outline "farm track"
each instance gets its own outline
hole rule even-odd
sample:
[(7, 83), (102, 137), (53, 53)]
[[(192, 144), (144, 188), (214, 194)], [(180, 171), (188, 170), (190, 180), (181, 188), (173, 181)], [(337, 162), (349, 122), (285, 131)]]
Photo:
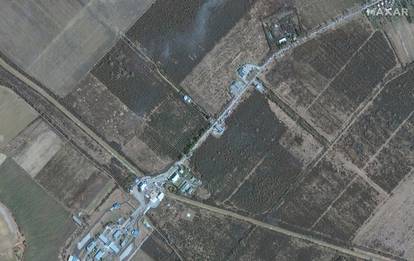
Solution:
[[(121, 34), (121, 39), (142, 59), (153, 66), (158, 76), (168, 84), (174, 92), (181, 96), (190, 95), (179, 85), (175, 84), (170, 80), (167, 77), (160, 69), (158, 65), (152, 61), (150, 57), (149, 57), (143, 52), (139, 46), (138, 46), (130, 39), (125, 34)], [(211, 117), (200, 105), (193, 101), (192, 100), (191, 104), (204, 118), (208, 119)]]
[(296, 112), (285, 102), (275, 94), (272, 91), (268, 90), (266, 95), (268, 99), (274, 102), (292, 119), (301, 127), (314, 137), (317, 141), (325, 147), (326, 147), (330, 144), (329, 140), (328, 140), (322, 135), (310, 124), (301, 116)]
[(173, 194), (168, 194), (168, 198), (199, 208), (204, 209), (217, 214), (226, 216), (234, 218), (254, 225), (263, 228), (277, 232), (283, 234), (287, 236), (306, 241), (316, 244), (320, 246), (328, 248), (332, 250), (340, 252), (344, 254), (360, 258), (367, 260), (379, 260), (388, 261), (395, 260), (395, 257), (391, 258), (384, 256), (371, 252), (355, 247), (342, 246), (338, 244), (330, 243), (310, 236), (277, 226), (273, 225), (248, 217), (223, 209), (206, 204)]
[[(48, 93), (41, 87), (33, 81), (17, 70), (11, 65), (0, 57), (0, 65), (5, 71), (24, 83), (26, 88), (18, 94), (23, 95), (35, 95), (42, 98), (43, 102), (47, 101), (49, 106), (60, 112), (62, 116), (70, 121), (76, 126), (87, 139), (100, 146), (113, 157), (119, 161), (125, 168), (136, 175), (141, 176), (142, 172), (122, 155), (115, 150), (90, 128), (67, 109), (55, 98)], [(394, 259), (368, 251), (353, 247), (337, 245), (303, 234), (277, 226), (262, 222), (227, 210), (204, 204), (200, 202), (183, 197), (169, 194), (168, 196), (172, 199), (219, 214), (232, 217), (288, 236), (300, 239), (349, 255), (365, 259), (386, 260), (394, 260)], [(376, 1), (365, 5), (346, 15), (338, 18), (333, 22), (310, 33), (306, 36), (290, 46), (279, 51), (270, 56), (268, 60), (260, 67), (256, 77), (262, 74), (272, 63), (276, 59), (283, 57), (292, 49), (351, 19), (357, 15), (362, 11), (381, 1)], [(224, 115), (231, 113), (238, 105), (242, 95), (233, 101), (221, 115), (218, 119), (222, 119)], [(195, 149), (202, 143), (211, 132), (211, 127), (201, 138), (194, 148)], [(300, 123), (308, 129), (308, 125), (305, 121)], [(317, 137), (324, 145), (326, 141), (320, 137)], [(28, 102), (34, 107), (33, 102)], [(61, 128), (66, 128), (65, 123)], [(316, 131), (315, 136), (320, 136)]]
[(67, 109), (65, 108), (63, 104), (47, 92), (40, 86), (22, 73), (17, 70), (2, 58), (0, 58), (0, 66), (5, 70), (0, 70), (0, 72), (3, 76), (4, 85), (9, 87), (25, 100), (29, 104), (38, 111), (41, 117), (52, 126), (54, 130), (74, 144), (76, 148), (93, 161), (95, 166), (99, 166), (98, 168), (109, 174), (110, 170), (105, 168), (100, 162), (99, 157), (106, 153), (117, 160), (129, 171), (139, 176), (142, 176), (142, 171), (132, 164), (122, 155), (114, 149), (89, 127)]

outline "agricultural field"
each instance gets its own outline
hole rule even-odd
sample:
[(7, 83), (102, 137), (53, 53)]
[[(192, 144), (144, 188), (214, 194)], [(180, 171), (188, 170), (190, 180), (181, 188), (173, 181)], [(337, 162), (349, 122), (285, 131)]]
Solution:
[(153, 6), (142, 16), (128, 32), (127, 35), (133, 42), (137, 42), (162, 69), (170, 79), (177, 83), (181, 82), (201, 60), (214, 46), (238, 21), (249, 10), (251, 1), (245, 0), (227, 0), (221, 1), (213, 0), (205, 1), (157, 0)]
[(291, 193), (291, 197), (288, 196), (284, 198), (284, 202), (280, 207), (269, 214), (268, 219), (272, 218), (274, 216), (283, 221), (294, 224), (301, 227), (308, 228), (312, 226), (316, 222), (318, 218), (330, 204), (337, 194), (338, 196), (343, 190), (353, 179), (355, 175), (352, 171), (344, 168), (338, 168), (332, 160), (326, 159), (322, 159), (312, 170), (301, 183), (295, 191)]
[(168, 157), (172, 159), (177, 159), (184, 151), (192, 141), (195, 136), (198, 136), (202, 129), (207, 126), (207, 122), (203, 115), (192, 105), (184, 103), (182, 96), (176, 92), (172, 86), (155, 71), (151, 63), (141, 56), (134, 47), (130, 45), (124, 40), (120, 40), (117, 44), (96, 66), (92, 72), (101, 82), (133, 112), (143, 121), (142, 125), (135, 129), (135, 135), (162, 158)]
[(164, 169), (172, 160), (168, 157), (162, 157), (155, 152), (138, 137), (143, 131), (144, 122), (143, 118), (138, 116), (120, 100), (101, 82), (92, 74), (88, 74), (86, 78), (80, 82), (76, 89), (71, 93), (65, 97), (64, 101), (68, 108), (98, 133), (110, 144), (146, 172), (153, 173)]
[(63, 145), (63, 142), (59, 136), (40, 118), (37, 119), (28, 126), (17, 136), (5, 146), (4, 151), (6, 153), (16, 161), (30, 176), (35, 177), (39, 172), (60, 149)]
[(268, 230), (260, 228), (255, 228), (249, 235), (240, 242), (240, 246), (235, 250), (233, 255), (228, 260), (246, 261), (253, 260), (261, 261), (272, 260), (289, 261), (293, 260), (300, 261), (310, 261), (333, 260), (331, 261), (342, 260), (339, 258), (348, 258), (348, 257), (340, 255), (334, 251), (323, 247), (318, 246), (302, 240), (291, 238), (281, 234)]
[(310, 30), (332, 20), (332, 19), (342, 15), (366, 2), (362, 0), (344, 0), (340, 1), (322, 0), (295, 0), (295, 6), (297, 9), (304, 28), (307, 30)]
[(160, 207), (150, 212), (150, 217), (154, 222), (160, 231), (166, 235), (167, 241), (172, 243), (178, 250), (180, 255), (186, 260), (226, 260), (236, 246), (237, 247), (240, 239), (244, 238), (249, 231), (251, 226), (248, 224), (234, 219), (221, 216), (217, 216), (209, 212), (196, 208), (191, 207), (181, 203), (170, 200), (164, 200)]
[(0, 86), (0, 117), (1, 121), (0, 128), (0, 148), (4, 147), (8, 142), (18, 135), (20, 131), (21, 131), (34, 120), (38, 117), (38, 113), (27, 104), (11, 90), (5, 87)]
[(294, 49), (291, 55), (287, 55), (274, 65), (266, 75), (264, 80), (268, 83), (269, 88), (279, 95), (293, 108), (299, 112), (305, 112), (306, 110), (338, 73), (345, 64), (350, 60), (353, 55), (368, 38), (372, 33), (368, 23), (361, 20), (355, 20), (336, 29), (328, 32), (315, 39), (313, 39)]
[(23, 260), (34, 261), (57, 260), (60, 249), (64, 244), (68, 237), (74, 230), (74, 226), (69, 212), (51, 197), (20, 167), (15, 163), (13, 159), (9, 158), (0, 166), (0, 175), (1, 179), (0, 186), (0, 202), (7, 206), (12, 213), (22, 233), (25, 238), (26, 244)]
[(242, 103), (226, 122), (227, 128), (223, 135), (219, 138), (211, 136), (196, 152), (192, 161), (192, 167), (212, 196), (210, 200), (217, 204), (223, 204), (228, 207), (254, 215), (260, 215), (270, 209), (273, 205), (283, 194), (286, 188), (292, 184), (301, 171), (320, 151), (322, 147), (313, 137), (298, 126), (275, 104), (268, 100), (261, 94), (254, 92)]
[(140, 117), (145, 117), (146, 114), (151, 112), (162, 100), (172, 92), (169, 89), (168, 83), (162, 80), (153, 69), (149, 63), (138, 55), (132, 46), (128, 45), (124, 40), (120, 40), (109, 53), (108, 52), (94, 68), (92, 74), (100, 81), (107, 86), (109, 90), (125, 104), (129, 108)]
[(330, 205), (330, 208), (325, 210), (325, 211), (312, 226), (313, 229), (317, 231), (330, 236), (333, 238), (345, 240), (350, 240), (359, 227), (363, 224), (380, 203), (384, 200), (385, 195), (382, 195), (360, 177), (358, 177), (348, 184), (345, 191)]
[(357, 108), (369, 97), (375, 94), (379, 84), (396, 64), (395, 56), (384, 35), (379, 31), (372, 33), (370, 27), (362, 17), (343, 26), (314, 40), (310, 41), (299, 47), (283, 60), (276, 63), (265, 77), (266, 82), (274, 92), (289, 104), (319, 132), (329, 140), (333, 140), (349, 120)]
[(339, 142), (338, 147), (347, 158), (360, 168), (364, 168), (367, 163), (387, 141), (399, 127), (405, 121), (410, 117), (414, 108), (414, 91), (413, 82), (414, 78), (413, 69), (410, 69), (398, 77), (388, 82), (381, 93), (375, 99), (372, 104), (356, 121), (351, 127), (347, 134)]
[[(68, 94), (93, 66), (115, 43), (119, 33), (127, 30), (152, 4), (152, 0), (137, 1), (133, 0), (119, 1), (71, 1), (59, 0), (49, 4), (42, 0), (35, 0), (28, 3), (24, 1), (2, 2), (0, 9), (0, 32), (3, 36), (0, 42), (0, 50), (16, 64), (41, 82), (55, 94), (62, 97)], [(16, 30), (22, 34), (15, 34)]]
[[(164, 239), (153, 234), (149, 239), (148, 245), (143, 247), (144, 251), (155, 260), (176, 260), (170, 257), (171, 250), (166, 250), (166, 246), (160, 247), (165, 240), (171, 244), (184, 260), (258, 260), (262, 261), (273, 260), (301, 260), (305, 261), (312, 260), (318, 261), (323, 260), (339, 261), (347, 260), (360, 261), (359, 259), (340, 254), (333, 250), (299, 239), (239, 221), (232, 218), (219, 215), (172, 200), (161, 203), (163, 207), (149, 212), (156, 227), (168, 238)], [(155, 258), (158, 254), (159, 259)]]
[(366, 173), (362, 171), (352, 164), (344, 159), (340, 153), (332, 151), (318, 161), (316, 165), (310, 169), (308, 174), (287, 193), (284, 196), (269, 213), (266, 218), (269, 222), (276, 223), (281, 222), (307, 230), (311, 230), (331, 238), (344, 241), (349, 241), (357, 230), (370, 216), (377, 206), (381, 204), (388, 196), (379, 186), (366, 177)]
[[(200, 145), (183, 164), (201, 181), (201, 188), (186, 200), (182, 194), (174, 199), (167, 193), (160, 205), (146, 214), (155, 229), (132, 260), (260, 260), (361, 261), (332, 250), (346, 248), (353, 252), (359, 248), (397, 258), (414, 259), (413, 215), (414, 159), (414, 50), (414, 30), (410, 19), (385, 19), (377, 24), (361, 13), (318, 33), (301, 35), (324, 25), (364, 4), (362, 0), (121, 0), (57, 0), (48, 5), (44, 0), (24, 1), (17, 0), (0, 3), (0, 35), (0, 55), (5, 57), (42, 84), (52, 96), (145, 175), (155, 175), (164, 171), (196, 144)], [(92, 227), (104, 226), (117, 213), (108, 210), (116, 201), (127, 207), (120, 211), (128, 216), (138, 204), (125, 192), (136, 177), (125, 169), (125, 165), (79, 127), (56, 106), (37, 97), (18, 80), (12, 81), (7, 78), (7, 82), (37, 109), (38, 113), (10, 90), (0, 85), (0, 251), (4, 246), (12, 250), (15, 243), (23, 238), (25, 248), (23, 261), (56, 261), (63, 248), (66, 255), (78, 242), (68, 240), (76, 229), (72, 215), (82, 212), (81, 218)], [(282, 50), (260, 70), (259, 80), (265, 86), (248, 89), (225, 122), (225, 131), (220, 135), (215, 132), (200, 143), (195, 143), (232, 98), (228, 85), (239, 78), (236, 70), (245, 64), (262, 64), (276, 51), (266, 39), (265, 30), (285, 26), (267, 24), (266, 20), (281, 14), (296, 14), (298, 37), (314, 37), (291, 49)], [(22, 235), (14, 234), (2, 210), (2, 203), (9, 209)], [(335, 244), (339, 247), (323, 248), (323, 242)], [(9, 251), (6, 261), (13, 261), (13, 251)], [(175, 184), (170, 175), (166, 184)]]
[(166, 243), (160, 234), (154, 231), (149, 237), (143, 244), (140, 251), (134, 256), (134, 261), (153, 261), (151, 260), (158, 261), (174, 261), (179, 259), (173, 249), (169, 246)]
[(360, 229), (390, 196), (394, 195), (394, 191), (411, 171), (413, 166), (412, 145), (414, 100), (412, 72), (412, 68), (394, 76), (382, 85), (380, 93), (365, 108), (341, 137), (317, 163), (309, 168), (308, 174), (290, 190), (269, 214), (266, 219), (272, 222), (281, 222), (317, 232), (323, 235), (350, 242)]
[(414, 223), (413, 225), (414, 218), (413, 214), (414, 204), (413, 198), (414, 178), (414, 172), (412, 171), (395, 189), (389, 200), (379, 207), (375, 214), (360, 228), (353, 241), (355, 243), (373, 249), (377, 249), (383, 252), (388, 252), (406, 259), (407, 260), (414, 260), (414, 239), (413, 235)]
[(156, 136), (163, 137), (166, 141), (168, 140), (173, 147), (173, 149), (179, 152), (184, 152), (192, 141), (192, 139), (198, 137), (207, 126), (207, 122), (193, 106), (188, 106), (182, 102), (175, 96), (169, 96), (157, 108), (152, 111), (147, 122), (149, 127), (144, 129), (144, 137), (147, 132), (150, 136), (154, 133), (159, 134)]
[(127, 36), (140, 49), (150, 57), (167, 77), (187, 91), (197, 104), (201, 105), (208, 113), (213, 115), (218, 113), (229, 99), (228, 86), (235, 77), (236, 69), (244, 63), (259, 63), (269, 51), (262, 27), (261, 18), (276, 12), (281, 8), (290, 4), (286, 2), (265, 0), (251, 1), (246, 0), (240, 1), (233, 0), (185, 1), (178, 1), (158, 0), (146, 14), (132, 27)]
[(40, 118), (34, 121), (17, 136), (5, 146), (2, 152), (6, 154), (14, 160), (29, 175), (60, 202), (61, 202), (69, 209), (85, 209), (95, 198), (106, 185), (110, 181), (103, 173), (94, 166), (92, 162), (83, 155), (70, 143), (58, 136), (50, 126)]
[(266, 40), (262, 24), (262, 18), (282, 12), (284, 8), (291, 8), (293, 4), (289, 1), (258, 0), (253, 2), (251, 7), (247, 13), (241, 18), (227, 34), (218, 41), (214, 47), (184, 79), (181, 84), (191, 95), (195, 101), (203, 107), (209, 113), (214, 115), (219, 113), (230, 99), (229, 88), (230, 83), (237, 78), (236, 71), (240, 66), (246, 63), (257, 64), (261, 64), (270, 51), (269, 46)]
[(105, 138), (109, 142), (115, 145), (114, 147), (124, 146), (134, 135), (134, 131), (142, 124), (142, 119), (135, 114), (113, 94), (109, 91), (105, 85), (92, 75), (88, 74), (86, 78), (79, 83), (77, 87), (73, 92), (66, 96), (64, 100), (68, 107), (90, 126), (91, 126)]
[(109, 181), (109, 179), (93, 166), (91, 162), (72, 147), (72, 145), (68, 143), (58, 151), (42, 169), (35, 178), (42, 186), (70, 209), (85, 209), (94, 198)]
[(369, 163), (365, 167), (369, 177), (384, 189), (389, 192), (392, 192), (395, 187), (403, 180), (414, 166), (414, 152), (412, 148), (412, 140), (414, 136), (414, 115), (413, 114), (402, 124), (401, 124), (399, 129), (387, 144), (377, 152), (375, 158), (371, 158)]
[(410, 23), (406, 17), (399, 17), (391, 20), (385, 20), (382, 25), (383, 29), (390, 40), (393, 47), (398, 57), (400, 62), (404, 65), (411, 63), (414, 59), (414, 23), (412, 22)]
[[(357, 108), (372, 92), (377, 85), (396, 64), (394, 55), (386, 40), (381, 32), (376, 32), (356, 54), (330, 84), (328, 88), (314, 101), (313, 105), (309, 107), (308, 112), (309, 116), (316, 127), (322, 131), (327, 137), (331, 138), (336, 135), (343, 125)], [(332, 125), (336, 126), (332, 129)]]
[[(141, 246), (141, 249), (136, 252), (136, 253), (131, 260), (136, 261), (151, 261), (164, 260), (161, 258), (157, 259), (153, 259), (150, 255), (149, 256), (146, 252), (142, 251), (142, 249), (148, 240), (150, 240), (151, 239), (147, 239), (147, 241), (145, 241), (143, 246)], [(167, 261), (168, 259), (170, 257), (167, 257)], [(173, 258), (172, 260), (174, 260)]]

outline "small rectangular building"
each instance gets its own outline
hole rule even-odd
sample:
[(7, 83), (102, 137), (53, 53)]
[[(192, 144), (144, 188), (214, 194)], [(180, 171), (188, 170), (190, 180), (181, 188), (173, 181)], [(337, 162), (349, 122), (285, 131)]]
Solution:
[(109, 247), (114, 254), (118, 254), (120, 251), (120, 249), (115, 242), (112, 242), (109, 246)]
[(104, 251), (100, 250), (96, 253), (96, 254), (94, 258), (96, 261), (99, 261), (103, 259), (101, 258), (104, 258), (106, 254)]

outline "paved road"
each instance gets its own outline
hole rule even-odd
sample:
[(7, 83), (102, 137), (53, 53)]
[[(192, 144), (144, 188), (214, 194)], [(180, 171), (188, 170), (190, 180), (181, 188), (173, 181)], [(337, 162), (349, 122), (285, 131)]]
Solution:
[(61, 104), (60, 102), (50, 95), (43, 89), (38, 85), (14, 68), (1, 58), (0, 59), (0, 64), (3, 68), (26, 84), (46, 99), (56, 107), (60, 111), (74, 123), (85, 133), (89, 136), (94, 140), (107, 151), (115, 158), (121, 162), (127, 169), (138, 176), (142, 176), (142, 173), (124, 157), (120, 154), (101, 138), (97, 134), (81, 121)]
[(201, 146), (210, 135), (213, 131), (215, 124), (225, 121), (237, 107), (247, 91), (251, 89), (252, 85), (256, 78), (266, 71), (272, 64), (276, 60), (281, 58), (287, 54), (291, 50), (301, 45), (310, 40), (315, 38), (324, 33), (352, 19), (363, 11), (370, 7), (376, 5), (383, 0), (378, 0), (371, 3), (366, 4), (357, 8), (356, 8), (347, 14), (337, 18), (336, 20), (320, 28), (310, 32), (305, 36), (299, 39), (295, 42), (280, 50), (276, 52), (265, 61), (263, 65), (259, 66), (259, 68), (254, 76), (251, 81), (243, 84), (248, 87), (243, 88), (243, 91), (237, 94), (226, 107), (224, 110), (214, 122), (211, 127), (204, 132), (204, 133), (188, 152), (178, 163), (182, 163), (190, 159), (196, 149)]
[[(233, 212), (208, 205), (183, 197), (172, 194), (168, 194), (170, 198), (177, 200), (196, 207), (201, 208), (217, 213), (228, 216), (268, 229), (293, 237), (302, 239), (343, 253), (349, 255), (370, 260), (370, 259), (379, 260), (392, 260), (392, 259), (359, 249), (350, 249), (346, 246), (335, 245), (315, 238), (256, 220)], [(41, 95), (51, 103), (88, 135), (98, 143), (114, 157), (120, 161), (126, 168), (138, 176), (142, 176), (142, 173), (126, 159), (116, 151), (93, 131), (68, 110), (58, 101), (39, 86), (11, 66), (0, 58), (0, 65), (5, 69), (25, 83)], [(367, 4), (354, 11), (319, 29), (312, 32), (291, 45), (273, 54), (259, 69), (253, 80), (247, 83), (248, 88), (236, 96), (216, 120), (218, 122), (225, 120), (237, 107), (244, 95), (251, 86), (254, 79), (266, 71), (273, 61), (282, 57), (287, 54), (290, 50), (351, 19), (357, 15), (362, 11), (376, 4), (381, 1), (376, 1), (370, 4)], [(203, 134), (199, 140), (191, 150), (189, 154), (179, 161), (179, 163), (189, 159), (194, 151), (206, 140), (213, 130), (213, 126)]]
[(231, 217), (239, 220), (244, 221), (259, 227), (267, 229), (286, 235), (290, 237), (296, 238), (310, 242), (314, 244), (334, 250), (342, 253), (348, 255), (368, 260), (375, 260), (390, 261), (395, 259), (382, 256), (375, 253), (370, 252), (360, 249), (356, 248), (350, 249), (350, 248), (341, 246), (326, 242), (322, 240), (314, 238), (310, 236), (296, 232), (277, 226), (273, 225), (248, 217), (226, 210), (209, 205), (196, 201), (183, 197), (178, 196), (174, 194), (168, 194), (169, 198), (182, 202), (195, 207), (200, 208), (222, 215)]

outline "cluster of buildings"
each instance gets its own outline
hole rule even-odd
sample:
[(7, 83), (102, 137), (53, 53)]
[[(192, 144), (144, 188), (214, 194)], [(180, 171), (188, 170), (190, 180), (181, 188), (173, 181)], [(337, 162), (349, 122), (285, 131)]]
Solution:
[[(133, 240), (138, 237), (140, 233), (139, 229), (135, 225), (135, 221), (132, 216), (126, 219), (121, 217), (115, 222), (109, 221), (99, 232), (92, 236), (92, 232), (90, 232), (81, 239), (77, 244), (77, 252), (69, 257), (68, 261), (89, 261), (112, 260), (116, 260), (123, 261), (130, 255), (133, 249)], [(119, 207), (119, 203), (114, 203), (110, 211), (116, 211)]]
[(150, 229), (142, 222), (144, 226), (142, 236), (139, 228), (140, 222), (148, 210), (152, 208), (156, 208), (165, 197), (165, 189), (171, 192), (187, 195), (192, 195), (201, 184), (201, 181), (194, 177), (191, 173), (190, 169), (184, 165), (176, 164), (166, 172), (157, 176), (151, 177), (141, 177), (136, 179), (134, 185), (131, 187), (130, 192), (138, 202), (139, 206), (131, 212), (120, 211), (125, 208), (119, 203), (115, 202), (100, 219), (98, 223), (81, 239), (77, 243), (68, 261), (99, 261), (108, 260), (125, 261), (140, 245), (136, 243), (144, 237), (145, 231)]
[(166, 186), (169, 191), (172, 192), (181, 194), (191, 196), (195, 191), (201, 184), (201, 181), (193, 176), (191, 173), (190, 169), (185, 166), (181, 165), (176, 167), (174, 171), (168, 176)]
[(268, 44), (271, 49), (275, 48), (280, 48), (289, 43), (295, 42), (301, 31), (298, 17), (294, 10), (287, 10), (287, 11), (266, 17), (262, 20), (262, 24)]
[(232, 97), (236, 97), (245, 91), (245, 89), (249, 86), (247, 85), (250, 81), (251, 82), (259, 92), (264, 92), (264, 86), (262, 82), (257, 78), (255, 78), (260, 67), (256, 65), (252, 64), (245, 64), (238, 68), (237, 73), (239, 80), (236, 80), (231, 83), (230, 88), (230, 93)]

